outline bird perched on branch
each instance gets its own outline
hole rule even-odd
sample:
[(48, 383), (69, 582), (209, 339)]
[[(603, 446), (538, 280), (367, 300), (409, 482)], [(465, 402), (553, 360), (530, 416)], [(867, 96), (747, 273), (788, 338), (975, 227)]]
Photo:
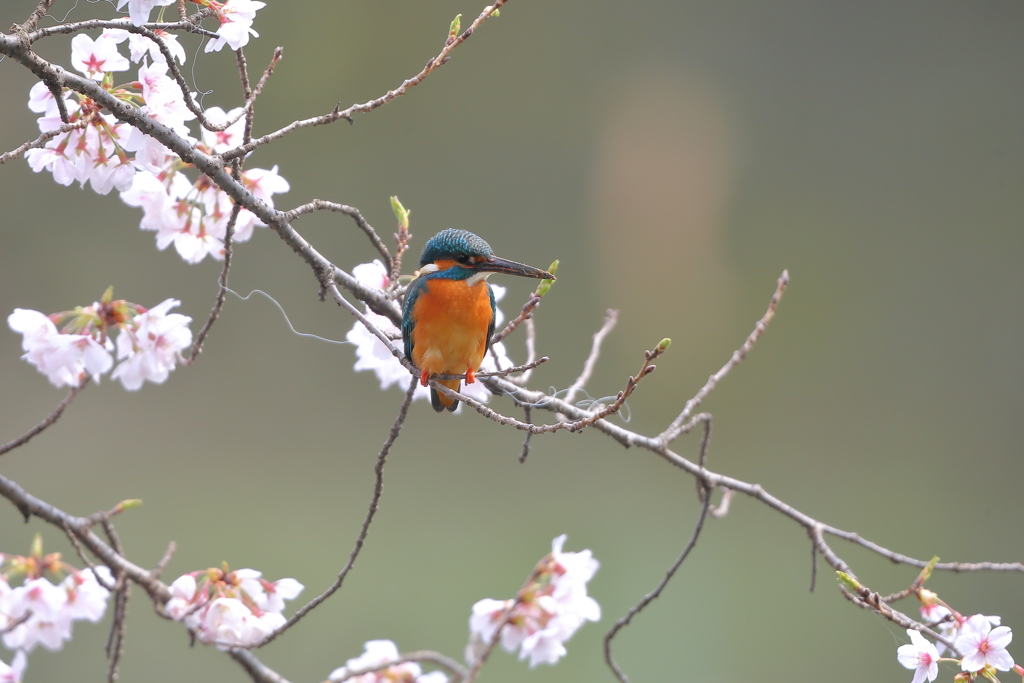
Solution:
[[(421, 384), (426, 386), (429, 376), (438, 374), (465, 375), (467, 383), (473, 383), (487, 351), (495, 327), (495, 298), (486, 279), (495, 272), (534, 278), (555, 280), (554, 275), (540, 269), (494, 256), (492, 249), (483, 239), (467, 231), (448, 228), (427, 241), (420, 259), (419, 276), (409, 285), (403, 307), (402, 332), (406, 357), (421, 370)], [(455, 410), (459, 402), (431, 388), (431, 402), (435, 411)], [(444, 386), (457, 391), (461, 385), (461, 379), (439, 381)]]

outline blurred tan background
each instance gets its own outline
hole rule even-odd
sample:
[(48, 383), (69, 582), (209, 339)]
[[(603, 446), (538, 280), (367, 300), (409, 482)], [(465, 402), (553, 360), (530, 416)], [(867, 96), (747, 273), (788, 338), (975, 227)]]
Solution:
[[(756, 483), (810, 514), (913, 556), (966, 561), (1021, 561), (1024, 257), (1024, 8), (1017, 2), (786, 3), (645, 1), (511, 2), (420, 87), (356, 122), (301, 131), (251, 157), (250, 167), (278, 166), (293, 188), (277, 202), (284, 209), (317, 197), (357, 205), (384, 236), (394, 231), (388, 196), (396, 193), (412, 211), (415, 255), (435, 231), (450, 226), (475, 230), (502, 256), (542, 266), (561, 258), (560, 279), (537, 313), (539, 348), (553, 360), (534, 374), (536, 386), (566, 388), (576, 377), (606, 307), (623, 311), (589, 391), (612, 395), (657, 340), (669, 335), (674, 345), (630, 402), (633, 429), (655, 434), (729, 356), (761, 314), (784, 267), (793, 279), (769, 333), (705, 404), (716, 416), (709, 466)], [(225, 562), (303, 581), (308, 599), (328, 584), (347, 557), (371, 494), (373, 461), (402, 395), (352, 371), (353, 349), (294, 337), (269, 302), (230, 299), (199, 363), (133, 395), (108, 380), (82, 394), (55, 428), (2, 459), (0, 469), (32, 492), (74, 513), (87, 514), (131, 497), (146, 501), (118, 522), (131, 558), (152, 566), (172, 539), (180, 547), (165, 577)], [(595, 433), (536, 438), (527, 464), (517, 463), (522, 435), (469, 415), (436, 415), (420, 401), (389, 458), (381, 512), (346, 589), (262, 655), (292, 681), (319, 681), (375, 637), (461, 656), (470, 606), (481, 597), (510, 597), (555, 535), (569, 533), (568, 549), (591, 548), (603, 565), (590, 586), (605, 615), (576, 634), (561, 665), (534, 670), (497, 652), (485, 672), (486, 681), (611, 681), (600, 655), (603, 632), (659, 580), (690, 534), (697, 508), (692, 481), (648, 453), (624, 449)], [(894, 656), (904, 632), (842, 600), (824, 563), (812, 594), (808, 541), (798, 526), (740, 497), (727, 518), (713, 521), (671, 586), (616, 641), (616, 655), (633, 680), (910, 680)], [(196, 330), (213, 302), (219, 263), (189, 266), (136, 227), (141, 214), (115, 198), (57, 185), (19, 160), (0, 167), (0, 313), (21, 306), (51, 312), (91, 302), (111, 283), (117, 295), (148, 306), (177, 296)], [(466, 26), (483, 6), (462, 1), (268, 2), (246, 54), (256, 74), (280, 44), (285, 56), (258, 105), (256, 132), (380, 95), (414, 73), (439, 49), (456, 12)], [(352, 320), (333, 305), (317, 302), (315, 279), (272, 232), (264, 230), (238, 249), (232, 287), (270, 291), (301, 330), (342, 339)], [(158, 620), (141, 598), (132, 603), (122, 681), (245, 680), (243, 672), (214, 650), (189, 646), (180, 626)], [(20, 359), (19, 335), (0, 333), (0, 442), (38, 423), (65, 394)], [(938, 574), (929, 585), (961, 611), (1002, 615), (1008, 625), (1024, 629), (1024, 576)], [(102, 680), (105, 628), (82, 624), (63, 652), (33, 652), (25, 681)], [(0, 65), (0, 148), (9, 149), (36, 135), (28, 72), (8, 60)], [(370, 259), (374, 252), (348, 220), (318, 215), (295, 224), (315, 246), (344, 268)], [(240, 103), (231, 54), (196, 55), (189, 38), (188, 73), (210, 106)], [(0, 551), (25, 552), (36, 530), (53, 549), (73, 554), (58, 533), (7, 508), (0, 517)], [(862, 579), (883, 593), (905, 587), (916, 573), (837, 542)], [(79, 3), (67, 20), (114, 15), (107, 3)], [(68, 64), (68, 40), (57, 37), (37, 46), (43, 55)], [(515, 312), (531, 285), (494, 278), (510, 288), (505, 313)], [(24, 21), (35, 2), (8, 0), (2, 22)], [(677, 447), (692, 456), (697, 440), (684, 437)], [(61, 18), (73, 4), (60, 0), (52, 12)], [(523, 359), (521, 337), (509, 349)]]

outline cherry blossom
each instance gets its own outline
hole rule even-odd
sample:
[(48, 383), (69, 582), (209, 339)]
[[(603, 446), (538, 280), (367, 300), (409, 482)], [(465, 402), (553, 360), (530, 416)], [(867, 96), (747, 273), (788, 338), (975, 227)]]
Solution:
[(238, 115), (239, 119), (222, 131), (213, 131), (203, 128), (202, 133), (203, 142), (215, 153), (221, 153), (242, 145), (245, 126), (245, 116), (240, 116), (242, 108), (235, 108), (225, 113), (221, 107), (211, 107), (204, 112), (208, 119), (215, 124), (220, 125)]
[(934, 644), (923, 637), (919, 631), (912, 629), (906, 629), (912, 643), (900, 646), (897, 651), (897, 657), (901, 665), (909, 669), (915, 669), (915, 673), (911, 683), (922, 683), (926, 680), (933, 681), (937, 678), (939, 654)]
[(77, 387), (85, 373), (91, 376), (97, 382), (101, 374), (109, 370), (113, 363), (110, 353), (113, 347), (109, 340), (101, 342), (88, 335), (74, 334), (60, 334), (52, 320), (40, 312), (27, 309), (16, 309), (8, 318), (8, 324), (12, 330), (23, 334), (22, 348), (26, 353), (21, 357), (48, 377), (51, 383), (58, 387), (64, 386)]
[(506, 619), (500, 634), (501, 645), (506, 651), (513, 652), (518, 648), (520, 661), (529, 657), (531, 668), (541, 663), (554, 664), (567, 653), (564, 644), (586, 621), (600, 620), (600, 608), (597, 602), (586, 594), (586, 584), (600, 565), (589, 550), (573, 553), (562, 552), (566, 537), (562, 535), (553, 540), (551, 553), (539, 562), (530, 584), (521, 590), (516, 600), (503, 601), (488, 599), (478, 601), (473, 607), (469, 622), (471, 638), (466, 659), (474, 660), (483, 645), (492, 639), (497, 628)]
[[(75, 620), (99, 621), (104, 615), (109, 591), (98, 582), (92, 569), (77, 571), (59, 559), (59, 553), (41, 556), (41, 542), (37, 536), (37, 550), (29, 557), (5, 556), (5, 574), (0, 576), (0, 626), (4, 646), (28, 653), (40, 645), (50, 650), (59, 650), (72, 635), (72, 625)], [(60, 585), (53, 584), (41, 574), (57, 571), (62, 571), (72, 570)], [(12, 588), (4, 575), (21, 573), (27, 576), (23, 585)], [(108, 568), (100, 566), (95, 570), (108, 584), (113, 582)], [(4, 670), (5, 664), (0, 663), (0, 683), (11, 673)], [(17, 669), (17, 658), (9, 669)]]
[(134, 318), (135, 329), (124, 328), (117, 337), (117, 357), (120, 362), (111, 375), (111, 379), (119, 379), (128, 391), (138, 390), (146, 380), (159, 384), (163, 383), (176, 365), (178, 354), (192, 344), (192, 334), (188, 327), (192, 318), (167, 311), (178, 306), (182, 303), (175, 299), (168, 299)]
[(98, 566), (95, 571), (90, 568), (68, 575), (60, 586), (67, 594), (67, 600), (66, 609), (73, 619), (84, 619), (95, 623), (102, 619), (110, 592), (103, 584), (111, 587), (114, 583), (114, 579), (109, 569), (104, 566)]
[[(103, 34), (109, 37), (118, 43), (128, 40), (129, 45), (130, 61), (137, 63), (147, 56), (154, 62), (165, 62), (166, 58), (157, 43), (146, 35), (131, 32), (124, 29), (117, 29), (113, 28), (105, 30)], [(186, 60), (186, 53), (177, 36), (161, 29), (153, 29), (153, 33), (161, 40), (174, 60), (183, 64)]]
[[(11, 329), (22, 334), (23, 359), (34, 365), (57, 386), (78, 386), (85, 373), (97, 380), (114, 365), (111, 353), (115, 347), (110, 339), (117, 333), (117, 357), (120, 362), (112, 374), (127, 390), (136, 390), (147, 380), (156, 383), (163, 383), (177, 362), (178, 354), (192, 343), (191, 331), (187, 328), (192, 318), (168, 312), (181, 304), (177, 299), (168, 299), (149, 310), (123, 300), (113, 300), (111, 287), (101, 300), (89, 306), (47, 316), (37, 311), (17, 308), (7, 319)], [(63, 329), (59, 331), (55, 322), (67, 321)]]
[(286, 620), (281, 612), (284, 606), (284, 600), (296, 598), (304, 586), (294, 579), (282, 579), (276, 582), (262, 581), (260, 572), (252, 569), (242, 569), (230, 572), (225, 569), (212, 568), (203, 572), (193, 572), (180, 577), (171, 584), (171, 598), (165, 605), (166, 611), (172, 618), (183, 622), (201, 642), (214, 645), (221, 649), (253, 645), (284, 624)]
[(0, 660), (0, 683), (20, 683), (22, 675), (27, 667), (27, 656), (24, 650), (18, 650), (14, 657), (10, 665)]
[(71, 62), (74, 67), (89, 78), (99, 81), (103, 79), (106, 73), (117, 71), (124, 71), (130, 68), (130, 62), (118, 52), (117, 43), (112, 37), (101, 35), (95, 40), (84, 34), (77, 34), (71, 41), (72, 51)]
[[(85, 108), (80, 101), (71, 100), (66, 93), (64, 99), (70, 122), (80, 126), (49, 139), (42, 148), (27, 150), (25, 157), (34, 172), (49, 170), (58, 184), (69, 185), (76, 180), (83, 186), (89, 182), (96, 193), (107, 194), (112, 189), (123, 191), (131, 187), (135, 174), (134, 160), (126, 154), (126, 145), (131, 127), (116, 120), (112, 115), (102, 113), (91, 100), (84, 98)], [(37, 122), (41, 132), (55, 131), (63, 125), (56, 102), (51, 92), (40, 83), (32, 88), (28, 105), (30, 109), (43, 114)]]
[(122, 10), (127, 3), (129, 10), (129, 15), (132, 23), (136, 26), (140, 26), (148, 21), (152, 9), (157, 6), (167, 6), (172, 4), (177, 0), (118, 0), (117, 10)]
[[(436, 671), (424, 674), (418, 662), (404, 662), (372, 672), (352, 677), (346, 680), (355, 683), (446, 683), (448, 679), (444, 672)], [(384, 664), (399, 659), (399, 652), (394, 642), (382, 639), (367, 641), (364, 645), (364, 653), (358, 657), (349, 659), (344, 666), (334, 670), (328, 677), (328, 681), (335, 681), (346, 677), (352, 672)]]
[(187, 136), (188, 130), (183, 123), (195, 119), (196, 115), (187, 107), (182, 91), (175, 80), (167, 75), (168, 67), (165, 62), (155, 62), (151, 64), (142, 63), (138, 72), (139, 80), (145, 105), (144, 111), (153, 119), (173, 129), (180, 135)]
[(222, 4), (213, 0), (206, 0), (201, 4), (206, 4), (214, 9), (221, 24), (216, 33), (218, 37), (210, 41), (204, 48), (205, 52), (219, 51), (226, 43), (232, 50), (236, 50), (248, 43), (250, 35), (258, 37), (258, 33), (251, 28), (256, 12), (267, 4), (253, 0), (228, 0)]
[(961, 633), (954, 642), (955, 647), (964, 655), (961, 664), (962, 671), (977, 672), (989, 666), (1001, 671), (1008, 671), (1014, 666), (1014, 662), (1006, 649), (1012, 639), (1011, 629), (1006, 626), (992, 627), (991, 618), (983, 615), (973, 615), (961, 626)]
[[(42, 114), (54, 121), (54, 125), (40, 128), (42, 132), (55, 129), (61, 125), (56, 99), (46, 84), (40, 81), (31, 87), (28, 107), (31, 111)], [(70, 108), (77, 107), (77, 103), (69, 99), (71, 95), (70, 91), (63, 91), (62, 98), (69, 109), (69, 114), (74, 112)]]

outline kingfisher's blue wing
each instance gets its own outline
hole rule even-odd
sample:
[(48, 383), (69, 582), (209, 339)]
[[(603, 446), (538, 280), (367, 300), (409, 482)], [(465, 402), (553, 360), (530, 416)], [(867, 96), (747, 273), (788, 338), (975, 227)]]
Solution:
[(413, 311), (416, 301), (426, 286), (426, 277), (419, 277), (409, 285), (403, 305), (401, 330), (403, 338), (405, 356), (411, 362), (413, 362), (412, 354), (413, 350), (413, 329), (415, 325), (415, 321), (413, 318)]
[(494, 333), (496, 317), (496, 304), (493, 290), (489, 283), (486, 283), (491, 307), (491, 320), (487, 330), (485, 350), (485, 356), (490, 347), (490, 341)]

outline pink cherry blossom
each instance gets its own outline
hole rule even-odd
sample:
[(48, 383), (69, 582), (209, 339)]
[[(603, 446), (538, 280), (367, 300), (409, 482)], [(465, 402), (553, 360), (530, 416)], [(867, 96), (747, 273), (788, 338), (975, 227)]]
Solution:
[[(104, 35), (108, 36), (117, 43), (128, 41), (129, 45), (130, 61), (137, 63), (147, 56), (154, 62), (165, 62), (166, 58), (156, 42), (147, 36), (122, 29), (111, 28), (104, 31)], [(183, 64), (186, 60), (186, 54), (184, 49), (178, 41), (178, 36), (161, 29), (153, 29), (153, 33), (161, 40), (174, 60)]]
[(236, 50), (248, 43), (250, 35), (258, 37), (258, 33), (251, 28), (256, 12), (267, 4), (266, 3), (252, 0), (228, 0), (222, 4), (214, 2), (209, 3), (215, 8), (221, 24), (217, 31), (218, 37), (210, 41), (204, 48), (205, 52), (219, 51), (226, 44), (230, 46), (232, 50)]
[(186, 105), (183, 93), (177, 82), (167, 75), (168, 67), (164, 61), (140, 66), (138, 74), (146, 107), (146, 113), (153, 119), (178, 131), (187, 132), (183, 127), (184, 122), (193, 120), (197, 117)]
[[(237, 121), (221, 131), (211, 131), (204, 128), (202, 132), (202, 137), (205, 144), (217, 154), (234, 148), (242, 144), (245, 125), (245, 116), (240, 116)], [(243, 108), (235, 108), (225, 113), (221, 107), (211, 107), (205, 111), (206, 116), (212, 123), (220, 125), (241, 113)]]
[(915, 673), (911, 683), (922, 683), (926, 680), (933, 681), (937, 678), (939, 654), (934, 644), (923, 637), (919, 631), (912, 629), (906, 629), (912, 643), (900, 646), (897, 651), (897, 657), (900, 664), (909, 669), (915, 669)]
[(122, 10), (127, 3), (129, 10), (129, 15), (132, 23), (136, 26), (140, 26), (148, 21), (152, 9), (157, 6), (165, 6), (173, 4), (176, 0), (118, 0), (117, 10)]
[(171, 584), (172, 597), (165, 605), (166, 611), (173, 619), (183, 621), (200, 641), (224, 649), (237, 646), (249, 646), (263, 639), (286, 622), (282, 612), (284, 600), (296, 597), (304, 587), (293, 579), (282, 579), (276, 582), (264, 581), (257, 570), (242, 569), (231, 572), (215, 569), (202, 572), (193, 572), (180, 577)]
[(478, 656), (483, 644), (490, 641), (510, 606), (514, 606), (501, 631), (500, 641), (503, 648), (510, 653), (519, 648), (519, 659), (529, 659), (531, 668), (541, 663), (554, 664), (567, 653), (564, 644), (586, 621), (600, 620), (600, 606), (586, 594), (586, 584), (598, 569), (598, 563), (588, 549), (574, 554), (562, 551), (566, 537), (562, 535), (553, 540), (551, 554), (542, 559), (535, 571), (535, 581), (522, 590), (517, 601), (480, 600), (474, 605), (469, 622), (471, 636), (466, 658), (471, 660)]
[(963, 671), (977, 672), (989, 665), (1000, 671), (1009, 671), (1015, 664), (1006, 649), (1012, 639), (1011, 629), (1005, 625), (992, 628), (991, 618), (981, 615), (973, 615), (961, 626), (961, 633), (954, 642), (955, 648), (965, 655), (960, 663)]
[(84, 619), (95, 623), (102, 619), (110, 592), (97, 578), (97, 573), (106, 585), (114, 585), (113, 576), (106, 566), (98, 566), (95, 572), (91, 568), (70, 574), (61, 584), (67, 595), (66, 608), (72, 619)]
[(90, 78), (98, 81), (103, 79), (105, 73), (117, 71), (124, 71), (130, 68), (130, 62), (118, 52), (117, 44), (114, 39), (102, 35), (95, 40), (87, 35), (79, 33), (71, 40), (72, 50), (71, 64), (78, 70)]
[(83, 373), (91, 375), (95, 381), (113, 365), (109, 350), (113, 348), (108, 339), (104, 345), (89, 335), (61, 334), (51, 320), (40, 312), (26, 309), (16, 309), (8, 318), (8, 323), (12, 330), (23, 334), (22, 348), (26, 352), (21, 358), (32, 364), (56, 386), (78, 387)]
[(193, 602), (196, 596), (197, 584), (193, 576), (187, 574), (180, 577), (173, 582), (170, 587), (172, 598), (166, 603), (165, 607), (168, 614), (175, 620), (182, 620), (192, 610), (194, 606)]
[(13, 623), (30, 614), (26, 621), (2, 635), (4, 645), (10, 649), (21, 649), (30, 653), (38, 644), (50, 650), (58, 650), (63, 646), (63, 642), (71, 636), (72, 618), (64, 608), (67, 602), (67, 593), (44, 578), (36, 578), (20, 587), (13, 589), (8, 599), (7, 614)]
[(25, 670), (27, 667), (27, 656), (24, 650), (18, 650), (13, 659), (10, 665), (0, 661), (0, 683), (20, 683)]
[(134, 318), (135, 330), (123, 329), (117, 339), (117, 356), (120, 362), (111, 375), (111, 379), (119, 379), (128, 391), (138, 390), (146, 380), (159, 384), (164, 382), (177, 363), (178, 354), (192, 343), (192, 334), (188, 327), (192, 318), (179, 314), (168, 314), (169, 310), (180, 305), (180, 300), (168, 299)]
[[(405, 662), (347, 679), (350, 683), (391, 683), (399, 681), (413, 683), (447, 683), (447, 676), (438, 670), (424, 675), (420, 666), (417, 662)], [(329, 682), (340, 679), (355, 671), (381, 665), (398, 659), (400, 654), (397, 647), (393, 641), (383, 639), (367, 641), (364, 645), (364, 653), (358, 657), (349, 659), (344, 666), (334, 670), (328, 677)]]

